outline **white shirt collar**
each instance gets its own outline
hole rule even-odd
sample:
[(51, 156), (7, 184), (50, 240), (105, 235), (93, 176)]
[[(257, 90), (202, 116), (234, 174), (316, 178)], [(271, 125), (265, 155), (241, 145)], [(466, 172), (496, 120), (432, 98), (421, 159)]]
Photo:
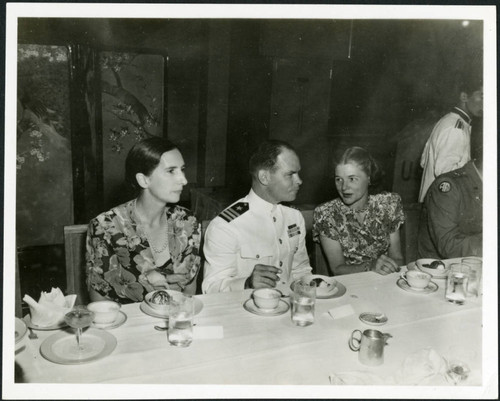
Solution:
[(274, 206), (279, 206), (271, 203), (263, 199), (259, 196), (251, 189), (247, 197), (249, 204), (253, 209), (257, 209), (264, 212), (271, 212), (277, 208)]

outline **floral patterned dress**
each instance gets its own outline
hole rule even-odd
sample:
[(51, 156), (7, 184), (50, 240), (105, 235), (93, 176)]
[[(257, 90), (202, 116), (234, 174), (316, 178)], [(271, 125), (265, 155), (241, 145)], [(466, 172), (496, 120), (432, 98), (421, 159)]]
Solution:
[(319, 243), (319, 237), (324, 236), (340, 243), (346, 264), (350, 265), (375, 260), (382, 254), (386, 254), (390, 246), (390, 234), (396, 232), (404, 221), (404, 214), (401, 201), (401, 197), (397, 194), (384, 192), (376, 195), (369, 195), (367, 213), (362, 224), (358, 222), (353, 211), (338, 198), (320, 205), (314, 210), (313, 221), (313, 240)]
[(156, 266), (153, 258), (153, 254), (144, 231), (135, 218), (135, 199), (99, 215), (90, 222), (87, 237), (87, 283), (89, 288), (104, 296), (123, 304), (142, 301), (146, 294), (160, 287), (181, 291), (195, 279), (200, 266), (199, 248), (200, 244), (200, 225), (190, 211), (177, 205), (167, 206), (166, 210), (170, 259), (161, 267)]

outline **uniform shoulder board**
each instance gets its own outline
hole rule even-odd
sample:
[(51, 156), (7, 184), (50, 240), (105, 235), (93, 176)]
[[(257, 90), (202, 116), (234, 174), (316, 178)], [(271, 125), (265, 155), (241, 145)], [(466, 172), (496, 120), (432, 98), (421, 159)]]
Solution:
[(247, 202), (239, 202), (234, 204), (222, 211), (219, 215), (221, 218), (228, 222), (230, 222), (243, 214), (249, 210), (249, 206)]
[(459, 119), (456, 121), (455, 128), (462, 129), (464, 128), (464, 124), (462, 120), (460, 119)]

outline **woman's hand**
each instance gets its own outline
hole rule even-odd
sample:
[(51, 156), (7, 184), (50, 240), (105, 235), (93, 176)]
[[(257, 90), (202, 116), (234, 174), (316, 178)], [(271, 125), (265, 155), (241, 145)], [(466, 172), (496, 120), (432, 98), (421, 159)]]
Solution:
[(401, 271), (398, 265), (393, 259), (388, 256), (384, 255), (381, 255), (377, 260), (373, 262), (371, 270), (383, 275)]

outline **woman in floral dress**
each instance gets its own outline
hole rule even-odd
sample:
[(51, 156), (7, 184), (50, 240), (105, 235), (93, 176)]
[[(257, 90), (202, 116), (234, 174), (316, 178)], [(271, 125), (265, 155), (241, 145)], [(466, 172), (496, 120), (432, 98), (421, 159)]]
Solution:
[(139, 193), (138, 197), (99, 215), (90, 222), (87, 237), (87, 282), (91, 300), (110, 299), (122, 303), (140, 302), (148, 292), (158, 289), (170, 289), (194, 295), (196, 289), (196, 278), (200, 265), (199, 247), (200, 243), (200, 225), (190, 211), (175, 204), (179, 201), (182, 190), (187, 183), (184, 172), (184, 160), (176, 146), (164, 138), (152, 137), (137, 143), (128, 153), (126, 161), (126, 179)]
[(314, 210), (313, 239), (321, 244), (327, 258), (330, 268), (335, 275), (347, 274), (365, 271), (374, 271), (383, 274), (399, 271), (399, 266), (403, 264), (400, 241), (399, 229), (404, 220), (404, 215), (400, 195), (392, 193), (369, 194), (369, 190), (380, 177), (380, 169), (375, 161), (364, 148), (352, 147), (345, 151), (335, 169), (335, 184), (340, 197), (319, 206)]

